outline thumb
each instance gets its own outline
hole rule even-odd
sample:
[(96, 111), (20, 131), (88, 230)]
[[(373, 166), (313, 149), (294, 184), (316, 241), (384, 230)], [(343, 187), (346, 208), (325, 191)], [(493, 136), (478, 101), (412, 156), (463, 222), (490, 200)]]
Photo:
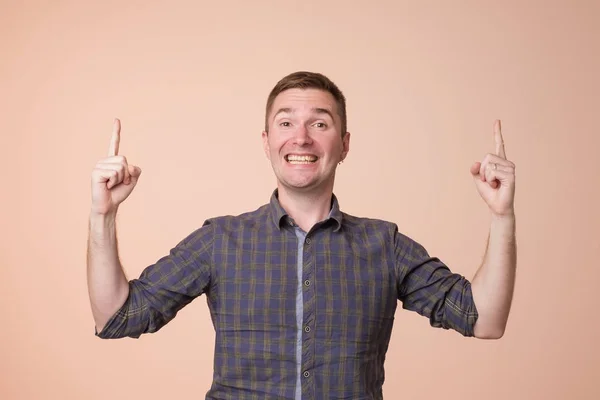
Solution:
[(473, 176), (477, 176), (479, 173), (481, 167), (481, 163), (480, 162), (476, 162), (470, 167), (470, 171)]
[(128, 166), (128, 171), (130, 175), (131, 179), (131, 183), (135, 186), (137, 183), (142, 171), (139, 167), (131, 165)]
[(137, 167), (138, 166), (129, 165), (128, 167), (128, 171), (132, 178), (137, 178), (140, 176), (142, 171), (141, 168)]

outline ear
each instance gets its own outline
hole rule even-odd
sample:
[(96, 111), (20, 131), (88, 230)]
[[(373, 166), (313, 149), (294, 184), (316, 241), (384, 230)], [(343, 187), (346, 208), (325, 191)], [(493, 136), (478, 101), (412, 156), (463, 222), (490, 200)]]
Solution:
[(262, 131), (263, 149), (268, 159), (270, 160), (270, 148), (268, 140), (268, 132), (264, 131)]
[(350, 149), (350, 132), (346, 132), (342, 139), (342, 145), (343, 147), (340, 161), (342, 161), (346, 158), (348, 153)]

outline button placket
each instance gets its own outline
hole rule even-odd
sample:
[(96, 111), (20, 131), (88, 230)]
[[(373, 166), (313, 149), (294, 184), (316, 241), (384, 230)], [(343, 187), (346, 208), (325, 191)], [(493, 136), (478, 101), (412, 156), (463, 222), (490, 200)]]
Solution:
[(313, 385), (313, 372), (315, 352), (315, 308), (316, 304), (315, 291), (315, 281), (314, 283), (316, 264), (315, 266), (316, 257), (315, 253), (316, 249), (315, 235), (311, 234), (305, 238), (304, 255), (304, 279), (303, 283), (304, 287), (304, 303), (305, 311), (304, 315), (303, 342), (303, 376), (305, 380), (303, 386), (303, 393), (307, 395), (314, 390)]

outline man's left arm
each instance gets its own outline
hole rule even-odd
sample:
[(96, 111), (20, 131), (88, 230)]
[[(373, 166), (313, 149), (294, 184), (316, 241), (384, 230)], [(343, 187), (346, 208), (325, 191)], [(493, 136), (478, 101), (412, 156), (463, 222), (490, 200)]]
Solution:
[(471, 169), (477, 190), (491, 210), (491, 223), (487, 246), (482, 264), (476, 273), (472, 281), (473, 300), (475, 304), (479, 315), (474, 327), (474, 337), (486, 339), (497, 339), (502, 337), (505, 331), (511, 306), (515, 282), (517, 256), (516, 251), (516, 221), (514, 209), (515, 177), (515, 164), (507, 160), (501, 130), (500, 121), (496, 121), (494, 128), (494, 135), (496, 146), (495, 153), (486, 155), (482, 161), (474, 164)]

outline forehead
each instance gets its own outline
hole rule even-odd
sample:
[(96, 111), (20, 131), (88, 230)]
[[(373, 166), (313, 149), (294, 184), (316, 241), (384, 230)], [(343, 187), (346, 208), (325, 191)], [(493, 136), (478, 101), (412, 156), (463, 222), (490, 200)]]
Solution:
[(335, 99), (329, 92), (318, 89), (301, 89), (295, 88), (293, 89), (289, 89), (279, 94), (275, 99), (272, 106), (271, 111), (272, 114), (283, 108), (288, 108), (294, 111), (308, 111), (319, 108), (329, 110), (333, 115), (337, 109)]

